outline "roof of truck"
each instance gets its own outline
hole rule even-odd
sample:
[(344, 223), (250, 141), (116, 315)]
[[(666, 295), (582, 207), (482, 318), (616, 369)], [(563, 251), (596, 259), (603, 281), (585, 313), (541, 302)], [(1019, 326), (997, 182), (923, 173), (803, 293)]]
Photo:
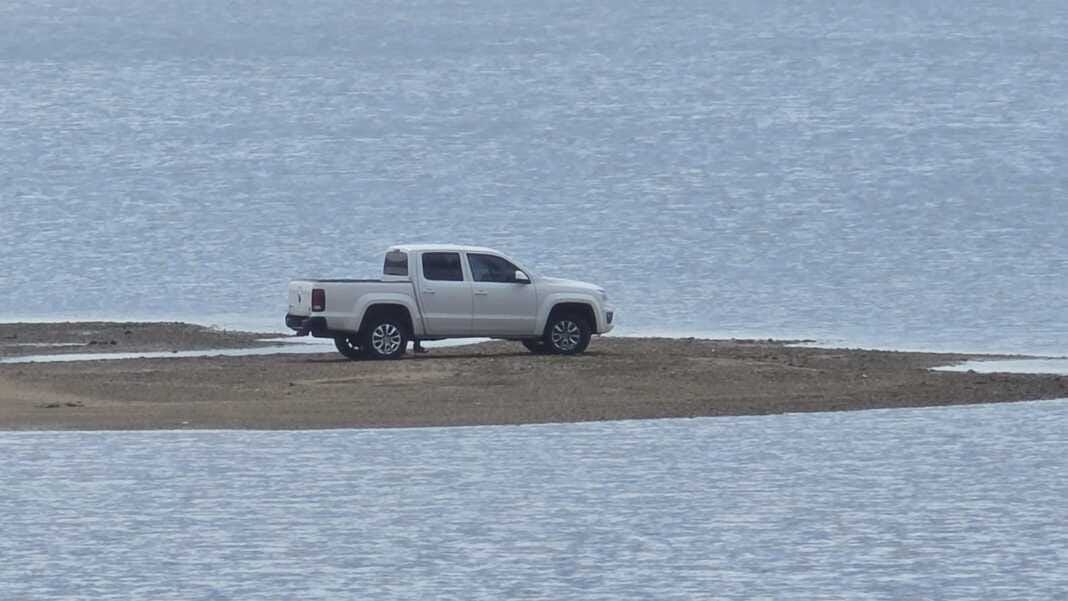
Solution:
[(444, 251), (461, 252), (486, 252), (498, 254), (500, 251), (486, 247), (462, 245), (450, 244), (401, 244), (390, 247), (388, 250), (400, 250), (406, 252)]

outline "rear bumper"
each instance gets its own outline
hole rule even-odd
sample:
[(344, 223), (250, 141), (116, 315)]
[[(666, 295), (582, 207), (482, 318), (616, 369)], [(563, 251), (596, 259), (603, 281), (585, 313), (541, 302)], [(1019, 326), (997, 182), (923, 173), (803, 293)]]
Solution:
[(295, 331), (297, 336), (303, 336), (309, 334), (316, 337), (330, 337), (325, 318), (321, 316), (302, 316), (287, 314), (285, 317), (285, 322), (287, 327)]

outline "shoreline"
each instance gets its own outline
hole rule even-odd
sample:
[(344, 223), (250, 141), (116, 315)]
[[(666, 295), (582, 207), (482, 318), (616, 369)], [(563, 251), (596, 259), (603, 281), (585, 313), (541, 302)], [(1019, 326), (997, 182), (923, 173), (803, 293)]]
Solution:
[[(1041, 348), (982, 346), (975, 343), (956, 343), (931, 342), (923, 343), (894, 342), (868, 337), (842, 337), (838, 334), (820, 333), (775, 333), (763, 331), (727, 330), (682, 330), (643, 328), (628, 328), (624, 325), (601, 337), (613, 339), (635, 339), (773, 341), (814, 347), (933, 354), (968, 355), (983, 357), (998, 357), (1052, 359), (1068, 359), (1068, 347)], [(219, 332), (252, 334), (259, 337), (273, 338), (290, 337), (293, 332), (282, 325), (278, 319), (265, 318), (251, 319), (228, 315), (210, 315), (200, 318), (170, 314), (161, 316), (147, 315), (125, 318), (101, 314), (84, 317), (62, 315), (0, 317), (0, 332), (4, 327), (79, 324), (96, 324), (179, 325)], [(454, 339), (449, 345), (471, 344), (463, 339)], [(4, 341), (0, 338), (0, 353)]]
[[(576, 357), (533, 356), (516, 343), (497, 341), (433, 348), (430, 353), (387, 362), (347, 361), (333, 351), (316, 353), (303, 348), (280, 354), (0, 364), (0, 430), (301, 429), (492, 425), (767, 414), (1043, 400), (1068, 397), (1068, 376), (932, 370), (971, 360), (1032, 359), (1026, 356), (820, 348), (793, 341), (602, 337), (595, 339), (587, 353)], [(176, 353), (214, 349), (254, 349), (278, 345), (278, 334), (228, 331), (181, 323), (45, 322), (0, 325), (0, 358), (47, 354), (134, 352)]]

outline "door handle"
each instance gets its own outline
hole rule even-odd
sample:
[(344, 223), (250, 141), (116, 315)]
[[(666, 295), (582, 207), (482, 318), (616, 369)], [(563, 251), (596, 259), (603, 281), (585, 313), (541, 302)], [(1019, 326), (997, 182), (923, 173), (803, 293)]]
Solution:
[(433, 289), (426, 288), (422, 290), (424, 294), (435, 294), (435, 290)]
[(488, 295), (488, 292), (484, 290), (476, 290), (475, 289), (474, 294), (480, 296), (484, 296)]

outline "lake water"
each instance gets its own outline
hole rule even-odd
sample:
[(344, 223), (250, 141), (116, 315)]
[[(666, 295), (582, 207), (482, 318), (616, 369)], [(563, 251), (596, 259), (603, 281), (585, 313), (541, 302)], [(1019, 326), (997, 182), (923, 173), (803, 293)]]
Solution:
[(0, 598), (7, 599), (464, 599), (882, 599), (1010, 600), (1062, 598), (1068, 587), (1068, 478), (1068, 400), (1020, 404), (731, 418), (451, 429), (279, 432), (0, 433), (0, 535)]
[(916, 348), (1066, 353), (1068, 329), (1062, 302), (1068, 292), (1068, 171), (1068, 4), (1055, 0), (1019, 3), (985, 0), (960, 4), (802, 1), (546, 2), (281, 2), (13, 0), (0, 7), (0, 319), (183, 318), (216, 324), (281, 329), (285, 281), (298, 275), (374, 275), (384, 247), (400, 241), (467, 242), (496, 246), (549, 273), (592, 280), (607, 287), (619, 308), (621, 332), (817, 338), (837, 343)]

